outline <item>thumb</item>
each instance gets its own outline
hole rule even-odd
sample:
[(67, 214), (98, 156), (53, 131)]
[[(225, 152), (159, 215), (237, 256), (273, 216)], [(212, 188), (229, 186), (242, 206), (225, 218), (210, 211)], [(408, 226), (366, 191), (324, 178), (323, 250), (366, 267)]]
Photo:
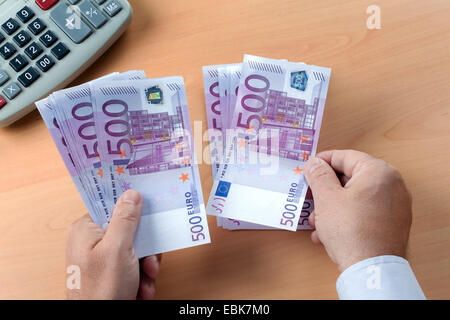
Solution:
[(317, 199), (317, 196), (331, 191), (335, 191), (341, 189), (342, 187), (338, 178), (334, 171), (327, 162), (320, 158), (315, 157), (310, 159), (304, 164), (305, 173), (305, 177), (312, 191), (314, 199)]
[(105, 241), (111, 242), (121, 247), (132, 249), (133, 247), (134, 238), (139, 221), (142, 214), (142, 197), (136, 190), (128, 190), (122, 194), (116, 204), (110, 224), (105, 235)]

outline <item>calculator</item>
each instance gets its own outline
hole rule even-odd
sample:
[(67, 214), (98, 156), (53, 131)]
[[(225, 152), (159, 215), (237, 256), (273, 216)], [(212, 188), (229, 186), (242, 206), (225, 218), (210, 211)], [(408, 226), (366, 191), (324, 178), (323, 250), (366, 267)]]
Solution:
[(35, 107), (34, 102), (46, 96), (52, 91), (65, 87), (96, 60), (114, 43), (130, 24), (132, 15), (132, 8), (126, 0), (0, 0), (0, 127), (5, 127), (32, 111)]

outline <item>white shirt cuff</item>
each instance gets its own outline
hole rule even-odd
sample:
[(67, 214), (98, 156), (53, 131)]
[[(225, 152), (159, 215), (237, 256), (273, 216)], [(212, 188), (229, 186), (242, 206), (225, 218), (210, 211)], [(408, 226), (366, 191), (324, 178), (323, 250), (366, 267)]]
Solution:
[(371, 258), (361, 261), (344, 270), (337, 280), (336, 285), (337, 291), (340, 299), (355, 299), (367, 300), (383, 299), (410, 300), (426, 299), (426, 298), (407, 260), (398, 256), (386, 255)]

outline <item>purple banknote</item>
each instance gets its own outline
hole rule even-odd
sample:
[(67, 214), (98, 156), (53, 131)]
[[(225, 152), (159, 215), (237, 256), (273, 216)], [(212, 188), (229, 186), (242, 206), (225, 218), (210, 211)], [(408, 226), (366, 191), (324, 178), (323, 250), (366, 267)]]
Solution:
[(135, 251), (139, 257), (208, 243), (210, 240), (199, 175), (196, 163), (191, 128), (183, 78), (179, 77), (164, 78), (133, 81), (116, 81), (92, 83), (91, 87), (94, 97), (94, 117), (100, 155), (107, 179), (107, 188), (115, 201), (125, 190), (132, 189), (139, 191), (143, 197), (143, 212), (135, 239)]
[(237, 129), (232, 142), (227, 144), (224, 156), (224, 162), (220, 167), (213, 186), (207, 208), (208, 214), (289, 230), (296, 230), (298, 225), (307, 188), (303, 175), (303, 163), (311, 156), (315, 154), (329, 81), (330, 69), (298, 63), (294, 63), (251, 56), (245, 56), (235, 108), (230, 125), (230, 129)]

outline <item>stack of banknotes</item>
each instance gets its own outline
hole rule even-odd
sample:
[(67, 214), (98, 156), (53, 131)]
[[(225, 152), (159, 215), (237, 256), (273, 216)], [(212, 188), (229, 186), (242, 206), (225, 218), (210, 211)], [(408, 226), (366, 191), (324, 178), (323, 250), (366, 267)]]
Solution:
[(143, 196), (143, 212), (136, 235), (134, 246), (138, 257), (209, 243), (210, 239), (198, 169), (192, 139), (191, 127), (183, 78), (175, 77), (148, 79), (143, 71), (131, 71), (124, 73), (115, 73), (76, 87), (58, 91), (36, 104), (68, 170), (94, 222), (106, 229), (113, 213), (114, 206), (119, 196), (128, 189), (138, 190)]
[(208, 214), (217, 216), (217, 225), (229, 230), (250, 229), (269, 229), (274, 228), (294, 231), (298, 229), (310, 229), (308, 218), (314, 208), (313, 199), (306, 199), (308, 187), (304, 178), (303, 167), (308, 158), (315, 155), (330, 77), (331, 69), (306, 64), (246, 55), (242, 63), (207, 66), (203, 67), (205, 97), (210, 143), (210, 150), (214, 182), (206, 208)]

